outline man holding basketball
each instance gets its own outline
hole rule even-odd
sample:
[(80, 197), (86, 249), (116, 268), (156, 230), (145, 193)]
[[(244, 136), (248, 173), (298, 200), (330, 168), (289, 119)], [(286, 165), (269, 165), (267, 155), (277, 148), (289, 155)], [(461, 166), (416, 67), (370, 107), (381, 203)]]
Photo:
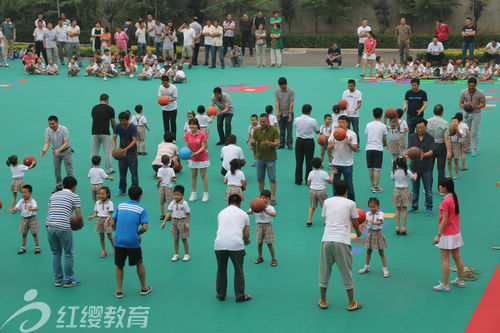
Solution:
[(461, 90), (460, 99), (460, 107), (465, 110), (464, 106), (467, 104), (472, 104), (472, 111), (465, 114), (465, 123), (469, 126), (471, 134), (471, 156), (474, 157), (477, 155), (478, 133), (479, 126), (481, 119), (481, 109), (486, 105), (485, 96), (484, 92), (480, 89), (476, 89), (477, 85), (477, 80), (473, 77), (468, 79), (468, 89)]
[[(225, 145), (228, 137), (231, 135), (231, 124), (232, 118), (234, 114), (234, 106), (229, 95), (227, 93), (223, 93), (221, 87), (215, 87), (213, 91), (213, 95), (211, 99), (211, 106), (215, 106), (218, 108), (217, 119), (217, 128), (219, 136), (219, 142), (216, 143), (216, 145)], [(224, 130), (224, 124), (225, 126), (225, 133)]]
[(158, 95), (159, 97), (164, 96), (168, 98), (168, 102), (166, 105), (162, 106), (164, 133), (171, 132), (176, 136), (176, 127), (177, 105), (177, 88), (173, 85), (169, 83), (169, 76), (165, 75), (161, 77), (162, 82), (160, 88), (159, 86)]

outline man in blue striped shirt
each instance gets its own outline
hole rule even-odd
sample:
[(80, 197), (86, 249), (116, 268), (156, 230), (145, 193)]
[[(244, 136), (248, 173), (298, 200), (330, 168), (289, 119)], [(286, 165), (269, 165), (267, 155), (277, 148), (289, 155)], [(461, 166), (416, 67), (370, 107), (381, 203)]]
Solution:
[[(75, 193), (77, 181), (73, 176), (68, 176), (63, 179), (63, 190), (56, 192), (50, 196), (48, 213), (46, 223), (47, 234), (50, 247), (53, 254), (53, 266), (55, 282), (54, 286), (58, 287), (63, 286), (67, 288), (79, 285), (80, 281), (74, 279), (74, 274), (73, 269), (74, 265), (73, 242), (73, 237), (70, 222), (70, 218), (74, 209), (78, 219), (82, 220), (81, 211), (81, 202), (79, 196)], [(61, 257), (64, 249), (64, 272), (61, 263)]]

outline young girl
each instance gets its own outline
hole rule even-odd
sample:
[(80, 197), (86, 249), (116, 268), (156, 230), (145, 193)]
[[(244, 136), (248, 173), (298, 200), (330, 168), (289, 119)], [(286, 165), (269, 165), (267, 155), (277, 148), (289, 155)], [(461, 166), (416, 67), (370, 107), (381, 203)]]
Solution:
[(25, 184), (24, 179), (23, 181), (24, 174), (27, 170), (31, 169), (36, 165), (36, 161), (33, 159), (30, 166), (26, 166), (23, 164), (19, 164), (17, 155), (9, 156), (6, 162), (7, 166), (10, 166), (12, 174), (12, 181), (10, 187), (10, 191), (13, 194), (11, 208), (14, 208), (16, 204), (17, 192), (21, 192), (23, 187)]
[(397, 110), (398, 115), (398, 119), (400, 131), (400, 144), (401, 154), (404, 155), (406, 154), (406, 145), (407, 147), (406, 133), (409, 129), (406, 120), (402, 119), (404, 113), (403, 109), (399, 108)]
[(95, 224), (95, 232), (99, 233), (102, 251), (99, 258), (103, 258), (107, 256), (105, 245), (104, 233), (106, 233), (114, 252), (114, 241), (112, 233), (113, 229), (111, 226), (111, 217), (114, 210), (113, 204), (110, 200), (111, 194), (109, 189), (107, 186), (103, 186), (99, 191), (98, 195), (100, 200), (95, 203), (94, 210), (94, 214), (88, 217), (88, 220), (91, 221), (97, 216), (97, 220)]
[(184, 128), (184, 133), (186, 133), (190, 131), (189, 125), (189, 121), (193, 118), (195, 118), (195, 114), (194, 111), (191, 110), (187, 112), (187, 117), (188, 121), (185, 123)]
[[(403, 157), (398, 157), (393, 163), (393, 168), (391, 174), (391, 179), (393, 179), (395, 183), (395, 187), (392, 202), (396, 209), (396, 228), (395, 230), (398, 235), (406, 235), (407, 233), (406, 227), (407, 213), (407, 208), (412, 202), (411, 194), (408, 187), (408, 183), (410, 180), (414, 181), (417, 179), (417, 175), (408, 170), (406, 159)], [(402, 228), (400, 228), (400, 220), (401, 210), (402, 212)]]
[[(136, 114), (132, 117), (131, 122), (133, 124), (137, 126), (137, 155), (147, 155), (147, 152), (145, 150), (145, 143), (146, 135), (145, 128), (149, 131), (151, 130), (150, 129), (147, 124), (147, 120), (145, 116), (142, 115), (143, 110), (143, 106), (141, 105), (136, 105), (135, 108)], [(140, 151), (140, 146), (142, 146), (142, 154)]]
[(124, 61), (126, 70), (126, 74), (129, 75), (130, 78), (133, 78), (135, 73), (137, 70), (136, 64), (136, 60), (135, 55), (134, 55), (132, 50), (131, 49), (128, 53), (128, 55), (124, 57)]
[(383, 62), (383, 58), (381, 56), (377, 56), (376, 58), (376, 62), (375, 69), (376, 73), (375, 78), (383, 78), (386, 72), (386, 70), (385, 66)]
[(450, 178), (442, 178), (439, 182), (439, 191), (445, 194), (440, 206), (439, 213), (439, 227), (438, 232), (433, 241), (433, 244), (440, 248), (440, 252), (442, 267), (442, 282), (438, 285), (433, 287), (434, 291), (447, 292), (451, 291), (448, 285), (450, 268), (450, 253), (457, 266), (457, 272), (458, 278), (449, 282), (451, 285), (463, 288), (465, 287), (464, 276), (464, 265), (460, 255), (459, 248), (464, 245), (459, 225), (460, 215), (459, 202), (456, 194), (454, 191), (454, 181)]
[[(455, 116), (451, 121), (450, 130), (450, 138), (451, 150), (452, 154), (450, 158), (447, 160), (449, 176), (454, 179), (458, 179), (459, 163), (459, 159), (461, 154), (461, 150), (460, 133), (458, 130), (458, 126), (459, 124), (458, 120)], [(454, 160), (455, 168), (455, 176), (453, 176), (452, 167), (452, 159)], [(452, 128), (454, 128), (456, 132), (453, 136), (451, 132)]]
[(459, 123), (458, 128), (459, 134), (460, 132), (461, 154), (461, 171), (465, 171), (469, 169), (465, 167), (466, 153), (467, 152), (469, 152), (470, 148), (471, 138), (471, 134), (468, 125), (464, 122), (463, 121), (463, 115), (461, 112), (457, 112), (455, 116)]
[(432, 65), (430, 61), (427, 61), (425, 67), (423, 74), (422, 79), (432, 79), (434, 78), (433, 74), (434, 70), (433, 71)]
[(74, 56), (69, 60), (68, 67), (68, 75), (69, 77), (74, 76), (79, 76), (79, 73), (80, 69), (76, 63), (75, 61), (75, 57)]
[(208, 117), (205, 113), (205, 108), (202, 104), (197, 107), (197, 111), (198, 115), (196, 115), (196, 120), (197, 118), (200, 125), (200, 130), (206, 134), (207, 138), (211, 136), (210, 132), (208, 128), (208, 124), (212, 122), (214, 118), (214, 116)]
[(397, 118), (394, 118), (390, 120), (390, 123), (387, 128), (388, 132), (387, 148), (392, 157), (392, 158), (393, 163), (395, 159), (399, 157), (401, 152), (400, 143), (400, 131), (399, 122)]
[(387, 75), (383, 78), (388, 79), (395, 79), (399, 76), (398, 67), (396, 63), (396, 59), (392, 57), (389, 65), (387, 69)]
[(410, 69), (408, 65), (407, 61), (404, 61), (401, 65), (400, 72), (400, 76), (399, 74), (398, 79), (406, 79), (408, 78), (410, 73)]
[(35, 73), (38, 74), (45, 74), (45, 66), (43, 62), (41, 56), (39, 59), (38, 57), (35, 67)]
[(241, 165), (240, 160), (236, 159), (230, 160), (230, 171), (225, 174), (224, 179), (224, 184), (227, 184), (227, 191), (226, 189), (224, 200), (228, 201), (229, 195), (236, 194), (240, 195), (242, 201), (245, 200), (243, 192), (246, 188), (246, 184), (247, 185), (244, 173), (241, 170)]
[(341, 115), (342, 115), (342, 111), (339, 105), (334, 105), (332, 108), (332, 126), (333, 128), (337, 128), (339, 127), (338, 120)]
[[(251, 117), (251, 124), (248, 129), (248, 137), (246, 141), (248, 144), (253, 134), (255, 128), (259, 127), (258, 121), (258, 117), (256, 114), (252, 114)], [(255, 167), (255, 160), (256, 150), (255, 146), (250, 145), (250, 150), (252, 150), (254, 158), (254, 162), (250, 165), (253, 167)]]
[(383, 274), (384, 278), (390, 277), (386, 262), (386, 257), (383, 249), (387, 247), (385, 236), (382, 230), (382, 226), (384, 219), (384, 214), (379, 209), (379, 200), (373, 197), (368, 199), (368, 204), (370, 211), (366, 214), (367, 232), (365, 238), (365, 248), (367, 248), (367, 252), (365, 266), (357, 273), (362, 274), (369, 272), (370, 262), (372, 250), (378, 250), (383, 264)]

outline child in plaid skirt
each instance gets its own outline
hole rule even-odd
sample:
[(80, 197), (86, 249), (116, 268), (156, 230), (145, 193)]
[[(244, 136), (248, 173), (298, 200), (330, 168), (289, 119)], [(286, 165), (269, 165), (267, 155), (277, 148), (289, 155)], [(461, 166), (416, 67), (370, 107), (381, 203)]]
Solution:
[(104, 234), (106, 233), (114, 252), (114, 241), (112, 233), (113, 229), (111, 225), (111, 219), (114, 208), (113, 203), (109, 200), (111, 196), (110, 190), (107, 186), (102, 186), (98, 192), (98, 196), (100, 200), (95, 203), (94, 210), (94, 214), (88, 217), (88, 220), (91, 221), (97, 216), (97, 220), (95, 226), (95, 232), (99, 233), (102, 251), (99, 258), (103, 258), (107, 256), (105, 245), (105, 239)]
[(228, 201), (229, 195), (236, 194), (240, 195), (242, 201), (245, 200), (243, 192), (246, 188), (246, 181), (244, 173), (240, 170), (241, 166), (241, 163), (239, 159), (234, 159), (230, 161), (230, 171), (225, 174), (224, 179), (224, 183), (228, 185), (225, 196), (224, 200)]

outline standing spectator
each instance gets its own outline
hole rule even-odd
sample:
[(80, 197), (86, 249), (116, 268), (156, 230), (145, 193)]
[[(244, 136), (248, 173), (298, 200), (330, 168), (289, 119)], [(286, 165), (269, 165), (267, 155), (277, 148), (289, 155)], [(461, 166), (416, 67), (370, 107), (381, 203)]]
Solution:
[(361, 77), (365, 76), (366, 69), (369, 65), (369, 69), (370, 73), (369, 76), (372, 77), (372, 73), (374, 61), (376, 60), (376, 54), (375, 50), (377, 45), (377, 42), (374, 35), (372, 31), (368, 31), (370, 32), (367, 32), (367, 38), (365, 41), (365, 48), (363, 56), (363, 74), (362, 72)]
[(420, 81), (418, 78), (413, 78), (411, 81), (411, 85), (412, 89), (407, 91), (405, 95), (405, 99), (403, 108), (403, 112), (407, 112), (408, 133), (412, 135), (415, 131), (415, 127), (418, 120), (423, 119), (424, 115), (424, 111), (427, 106), (427, 95), (425, 91), (419, 89)]
[(488, 62), (493, 61), (497, 64), (500, 64), (500, 43), (498, 43), (496, 39), (491, 39), (491, 42), (487, 44), (483, 51), (483, 62)]
[(462, 29), (462, 64), (465, 64), (466, 54), (467, 56), (467, 49), (469, 52), (469, 59), (472, 61), (474, 58), (474, 37), (477, 31), (476, 26), (472, 22), (472, 17), (467, 17), (465, 21), (465, 25)]
[(111, 47), (112, 41), (112, 37), (110, 31), (108, 27), (105, 27), (101, 36), (101, 54), (104, 55), (106, 49), (110, 49)]
[[(211, 106), (215, 106), (218, 108), (217, 121), (217, 128), (219, 136), (219, 142), (215, 145), (225, 145), (228, 137), (231, 135), (231, 124), (232, 118), (234, 114), (234, 106), (229, 95), (227, 93), (223, 93), (221, 87), (215, 87), (213, 90), (213, 95), (211, 98)], [(224, 124), (225, 126), (225, 133), (224, 130)]]
[(324, 201), (322, 215), (325, 219), (325, 224), (321, 247), (319, 278), (319, 282), (321, 298), (318, 304), (320, 308), (325, 309), (329, 306), (326, 298), (326, 294), (331, 274), (331, 270), (334, 263), (338, 266), (347, 294), (349, 304), (347, 310), (352, 311), (360, 309), (363, 305), (354, 300), (354, 284), (352, 276), (351, 226), (351, 223), (358, 237), (362, 234), (357, 221), (358, 215), (355, 202), (345, 197), (349, 194), (348, 185), (345, 181), (338, 181), (334, 183), (336, 197), (329, 198)]
[(109, 96), (106, 94), (101, 94), (100, 99), (100, 103), (93, 107), (91, 114), (92, 118), (92, 126), (91, 149), (91, 156), (98, 156), (102, 145), (105, 159), (105, 167), (106, 173), (111, 174), (115, 172), (112, 167), (111, 158), (112, 143), (111, 145), (110, 122), (113, 129), (116, 125), (114, 109), (109, 104)]
[(465, 104), (472, 104), (472, 112), (465, 112), (465, 122), (470, 129), (471, 135), (471, 156), (475, 157), (477, 154), (478, 136), (478, 132), (481, 119), (481, 110), (486, 104), (486, 98), (484, 93), (481, 89), (477, 89), (477, 82), (476, 78), (468, 78), (468, 89), (461, 90), (460, 99), (460, 107), (464, 109)]
[(205, 133), (200, 130), (198, 119), (193, 118), (188, 121), (189, 131), (185, 133), (184, 138), (186, 145), (192, 152), (190, 159), (188, 161), (188, 165), (191, 170), (191, 185), (192, 191), (189, 198), (189, 201), (193, 201), (197, 200), (197, 194), (196, 190), (197, 184), (197, 175), (199, 170), (202, 179), (204, 192), (203, 191), (202, 202), (207, 202), (209, 199), (208, 186), (207, 169), (210, 165), (210, 162), (207, 150), (207, 138)]
[(276, 161), (277, 159), (276, 148), (279, 144), (279, 136), (278, 131), (274, 126), (270, 126), (268, 113), (262, 113), (260, 116), (260, 127), (256, 127), (253, 132), (250, 144), (256, 148), (255, 159), (259, 192), (260, 194), (264, 189), (266, 171), (270, 182), (271, 194), (271, 199), (270, 204), (275, 207), (276, 203)]
[(442, 43), (444, 49), (448, 49), (448, 37), (451, 31), (448, 25), (444, 23), (442, 19), (437, 19), (436, 21), (435, 34), (436, 37), (438, 42)]
[(159, 19), (155, 19), (154, 32), (155, 40), (154, 38), (155, 49), (156, 49), (155, 53), (157, 58), (160, 58), (162, 55), (162, 47), (164, 42), (162, 38), (164, 33), (165, 27), (165, 26)]
[(101, 40), (102, 35), (104, 32), (101, 26), (101, 22), (98, 20), (95, 21), (95, 26), (92, 28), (91, 33), (91, 39), (92, 49), (94, 53), (94, 57), (95, 59), (101, 50), (101, 45), (102, 41)]
[(53, 162), (56, 181), (56, 187), (55, 191), (59, 191), (63, 188), (61, 172), (61, 162), (64, 161), (64, 165), (68, 176), (74, 176), (72, 155), (73, 151), (69, 144), (69, 133), (66, 127), (60, 125), (57, 117), (53, 115), (48, 118), (48, 123), (49, 127), (45, 130), (45, 143), (40, 156), (44, 158), (49, 147), (52, 143), (53, 157)]
[(257, 13), (257, 16), (253, 18), (252, 23), (252, 28), (254, 31), (258, 29), (261, 23), (263, 25), (263, 29), (265, 29), (266, 25), (266, 19), (263, 15), (263, 11), (261, 10), (260, 9)]
[(432, 42), (428, 44), (427, 52), (426, 56), (426, 60), (430, 62), (436, 61), (441, 65), (443, 61), (444, 55), (444, 47), (442, 43), (443, 42), (438, 41), (438, 37), (434, 36)]
[(34, 23), (35, 23), (35, 27), (39, 27), (38, 26), (39, 21), (45, 29), (46, 26), (46, 23), (43, 18), (44, 18), (44, 14), (42, 13), (38, 13), (37, 16), (37, 18)]
[(77, 24), (77, 20), (75, 19), (71, 22), (71, 26), (67, 28), (68, 44), (68, 59), (69, 59), (74, 56), (75, 56), (78, 61), (79, 65), (79, 67), (82, 67), (82, 64), (80, 56), (80, 41), (79, 43), (80, 28)]
[[(52, 259), (54, 275), (54, 286), (67, 288), (77, 286), (81, 283), (79, 280), (74, 279), (74, 270), (73, 236), (70, 222), (70, 218), (74, 209), (76, 217), (81, 221), (82, 220), (81, 209), (81, 201), (79, 196), (74, 193), (77, 185), (77, 180), (72, 176), (66, 176), (62, 182), (64, 188), (60, 191), (53, 193), (49, 200), (49, 205), (46, 222), (47, 237), (52, 253)], [(64, 250), (64, 270), (61, 264), (61, 257)]]
[(217, 235), (214, 244), (214, 246), (217, 263), (216, 297), (221, 301), (225, 300), (227, 288), (227, 265), (229, 257), (233, 264), (235, 273), (234, 282), (235, 297), (237, 303), (248, 301), (253, 298), (249, 295), (245, 295), (245, 281), (243, 267), (245, 252), (244, 246), (250, 244), (249, 233), (249, 218), (245, 211), (241, 210), (241, 197), (237, 194), (231, 194), (228, 199), (228, 207), (220, 212), (217, 219), (218, 224)]
[(137, 142), (137, 127), (129, 121), (130, 117), (130, 111), (125, 111), (120, 113), (118, 117), (119, 123), (115, 125), (113, 131), (114, 133), (112, 141), (113, 149), (117, 149), (117, 144), (116, 140), (119, 135), (120, 138), (119, 148), (125, 152), (126, 156), (122, 159), (119, 160), (119, 173), (120, 175), (119, 190), (115, 196), (121, 196), (126, 194), (127, 186), (126, 180), (128, 168), (130, 169), (132, 181), (132, 185), (139, 185), (138, 172), (138, 165), (136, 144)]
[(270, 23), (272, 27), (271, 31), (272, 31), (274, 27), (274, 30), (279, 31), (280, 36), (279, 36), (278, 40), (279, 48), (283, 53), (284, 51), (282, 35), (281, 26), (282, 20), (280, 16), (279, 15), (278, 11), (274, 11), (273, 13), (273, 17), (270, 18)]
[(223, 37), (223, 55), (225, 56), (227, 52), (227, 47), (233, 48), (234, 44), (234, 39), (235, 23), (232, 19), (232, 15), (228, 14), (225, 21), (223, 21), (223, 28), (224, 32)]
[(176, 31), (174, 27), (173, 22), (170, 18), (167, 22), (165, 29), (165, 32), (167, 32), (167, 28), (169, 29), (169, 33), (175, 37), (172, 42), (173, 42), (173, 56), (172, 60), (177, 61), (177, 50), (178, 40), (176, 36)]
[(362, 25), (357, 28), (357, 34), (359, 38), (358, 43), (358, 57), (357, 61), (356, 68), (360, 67), (361, 58), (362, 58), (364, 51), (364, 47), (365, 39), (366, 41), (368, 35), (367, 34), (370, 30), (371, 32), (371, 28), (372, 27), (368, 26), (368, 19), (363, 17), (362, 21)]
[(175, 30), (173, 29), (168, 25), (166, 25), (165, 28), (164, 32), (162, 36), (163, 42), (163, 58), (165, 62), (167, 58), (173, 59), (172, 60), (176, 59), (176, 55), (175, 44), (177, 40), (177, 38), (175, 34)]
[(196, 37), (196, 33), (194, 29), (189, 25), (186, 20), (183, 25), (179, 28), (179, 32), (183, 33), (183, 43), (182, 56), (181, 65), (183, 65), (186, 60), (190, 63), (188, 69), (192, 69), (193, 55), (193, 48)]
[(52, 58), (56, 64), (57, 60), (57, 32), (53, 29), (53, 25), (50, 21), (48, 24), (47, 22), (47, 28), (45, 32), (45, 44), (44, 46), (46, 51), (47, 57), (47, 61)]
[(116, 30), (114, 37), (115, 41), (117, 50), (119, 55), (123, 53), (127, 54), (127, 47), (128, 37), (126, 33), (118, 26), (117, 25)]
[(212, 41), (213, 37), (211, 37), (212, 24), (210, 19), (206, 19), (206, 25), (203, 27), (202, 34), (204, 37), (204, 41), (205, 59), (204, 66), (208, 66), (209, 64), (209, 59), (210, 53), (212, 46)]
[(277, 67), (281, 67), (281, 51), (282, 53), (280, 38), (281, 40), (282, 32), (281, 28), (277, 29), (276, 28), (276, 24), (272, 25), (271, 34), (270, 33), (271, 43), (271, 64), (270, 68), (276, 65)]
[(141, 62), (141, 57), (145, 56), (147, 51), (146, 28), (145, 23), (144, 21), (140, 21), (135, 33), (135, 35), (137, 39), (137, 57)]
[(266, 31), (264, 30), (264, 26), (261, 22), (255, 31), (255, 35), (256, 45), (255, 44), (256, 52), (256, 57), (257, 67), (261, 66), (266, 67), (266, 49), (267, 45), (266, 36)]
[(247, 13), (244, 13), (240, 22), (240, 29), (242, 36), (242, 42), (241, 46), (243, 54), (244, 57), (245, 53), (245, 47), (248, 46), (249, 52), (251, 57), (253, 56), (252, 39), (252, 22), (250, 21)]
[(292, 132), (293, 122), (293, 110), (294, 104), (295, 94), (293, 89), (288, 87), (287, 83), (287, 79), (284, 77), (280, 77), (278, 81), (279, 88), (275, 89), (275, 104), (280, 133), (280, 137), (278, 149), (281, 149), (285, 147), (285, 142), (289, 150), (293, 150), (293, 137)]
[(66, 27), (70, 27), (71, 25), (71, 21), (68, 19), (67, 18), (65, 13), (61, 13), (61, 18), (63, 22), (63, 25)]
[[(304, 104), (302, 108), (302, 115), (294, 120), (296, 131), (295, 156), (296, 160), (295, 175), (295, 185), (302, 185), (302, 179), (307, 183), (308, 176), (312, 169), (312, 165), (311, 163), (314, 156), (315, 143), (314, 140), (314, 134), (319, 132), (317, 121), (311, 117), (312, 108), (310, 104)], [(305, 178), (302, 178), (304, 175), (302, 171), (304, 160), (305, 156), (306, 169)]]
[(419, 118), (416, 123), (417, 132), (410, 135), (408, 142), (408, 149), (412, 147), (416, 147), (420, 149), (422, 154), (420, 158), (411, 161), (410, 167), (413, 173), (417, 173), (417, 178), (413, 181), (412, 200), (412, 206), (408, 211), (408, 213), (413, 213), (418, 212), (419, 197), (420, 191), (420, 181), (421, 179), (424, 187), (425, 196), (426, 216), (432, 216), (433, 201), (432, 194), (433, 171), (436, 148), (434, 138), (428, 133), (426, 128), (427, 122), (424, 118)]
[(356, 80), (350, 79), (347, 84), (348, 89), (343, 92), (342, 99), (347, 101), (348, 103), (346, 114), (348, 118), (349, 122), (348, 127), (350, 129), (352, 124), (353, 131), (356, 133), (358, 147), (360, 142), (359, 137), (359, 110), (361, 106), (362, 100), (362, 93), (356, 89)]
[(211, 32), (212, 42), (212, 65), (208, 68), (215, 68), (216, 66), (216, 59), (217, 51), (219, 54), (220, 62), (221, 66), (221, 70), (225, 68), (224, 64), (223, 43), (223, 29), (219, 24), (219, 23), (218, 19), (214, 19), (212, 28)]
[(155, 42), (155, 21), (150, 13), (147, 16), (147, 23), (146, 27), (147, 37), (147, 42), (148, 46), (154, 46)]
[(171, 132), (174, 134), (174, 140), (175, 142), (176, 130), (177, 102), (177, 87), (169, 83), (169, 76), (165, 75), (161, 77), (162, 82), (158, 92), (158, 96), (164, 96), (168, 98), (168, 103), (164, 106), (162, 106), (163, 115), (163, 119), (164, 133)]
[(0, 28), (0, 67), (4, 66), (3, 65), (2, 62), (4, 63), (6, 67), (10, 67), (9, 66), (7, 62), (7, 58), (5, 50), (6, 48), (7, 40), (4, 40), (4, 36), (2, 31)]
[(406, 20), (403, 16), (400, 20), (400, 25), (397, 26), (395, 30), (395, 34), (398, 42), (400, 58), (400, 63), (407, 61), (410, 53), (410, 40), (412, 32), (410, 26), (406, 24)]
[(0, 26), (0, 30), (2, 30), (4, 37), (4, 43), (5, 53), (9, 58), (13, 60), (14, 43), (16, 39), (16, 29), (15, 25), (11, 20), (10, 16), (6, 16), (4, 21)]
[(327, 53), (326, 63), (328, 64), (329, 68), (333, 68), (333, 63), (338, 63), (338, 67), (340, 70), (342, 63), (342, 59), (341, 48), (336, 45), (338, 44), (334, 42), (328, 50)]
[(46, 29), (43, 24), (40, 20), (36, 23), (39, 25), (35, 29), (33, 34), (34, 38), (35, 46), (35, 54), (36, 54), (38, 58), (43, 56), (45, 63), (47, 63), (47, 56), (45, 48), (45, 35)]
[(129, 18), (124, 24), (123, 28), (123, 32), (127, 35), (127, 44), (126, 49), (127, 47), (127, 54), (131, 47), (131, 37), (130, 39), (132, 23), (133, 22), (132, 19)]
[(433, 136), (435, 143), (435, 151), (434, 156), (437, 162), (438, 180), (438, 191), (439, 189), (439, 184), (445, 176), (445, 171), (446, 163), (447, 159), (451, 159), (452, 155), (450, 139), (449, 126), (448, 122), (442, 118), (444, 110), (442, 104), (437, 104), (434, 108), (433, 112), (434, 116), (427, 121), (427, 132)]
[(198, 18), (199, 17), (195, 16), (192, 18), (192, 22), (190, 25), (191, 28), (194, 29), (195, 33), (195, 41), (193, 47), (194, 45), (192, 64), (193, 65), (197, 66), (198, 64), (198, 57), (202, 32), (202, 27), (198, 22)]
[[(62, 18), (58, 18), (58, 24), (55, 28), (54, 30), (56, 31), (57, 37), (57, 44), (59, 60), (61, 65), (63, 66), (65, 65), (64, 60), (64, 51), (68, 57), (69, 52), (68, 49), (68, 41), (67, 28), (68, 27), (64, 26)], [(68, 61), (69, 63), (69, 58)]]

